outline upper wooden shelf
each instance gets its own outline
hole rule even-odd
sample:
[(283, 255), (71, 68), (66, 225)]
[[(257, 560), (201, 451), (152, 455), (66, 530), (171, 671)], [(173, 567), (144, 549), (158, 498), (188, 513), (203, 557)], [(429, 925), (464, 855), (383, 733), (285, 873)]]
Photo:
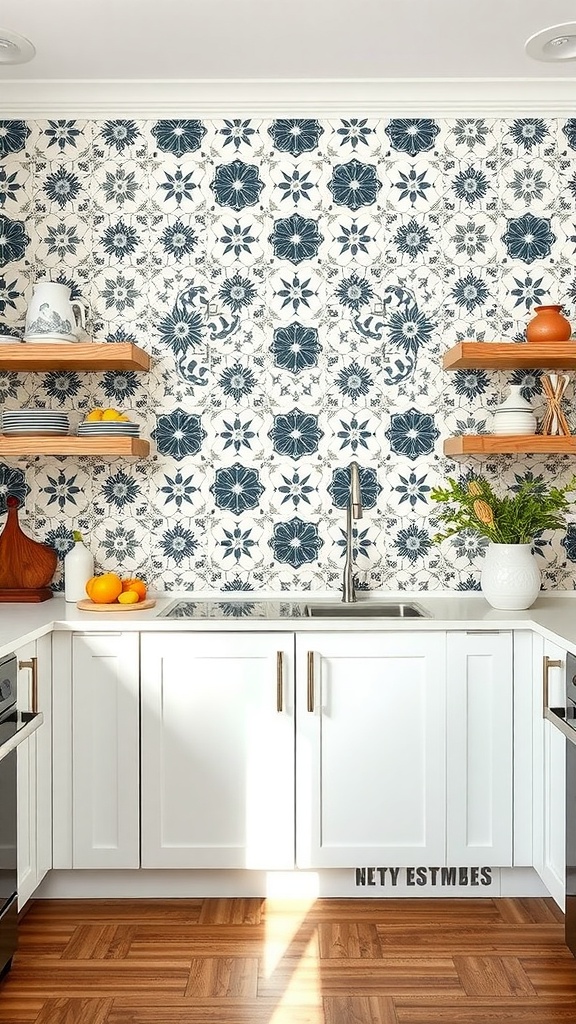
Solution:
[(491, 369), (530, 369), (541, 368), (553, 370), (565, 370), (576, 369), (576, 341), (552, 344), (500, 342), (461, 342), (455, 345), (444, 354), (443, 367), (448, 370), (480, 368)]
[(119, 369), (124, 370), (148, 370), (150, 366), (150, 355), (133, 342), (112, 342), (102, 343), (94, 342), (53, 344), (49, 343), (32, 343), (0, 344), (0, 370), (6, 370), (36, 372), (40, 371), (77, 370), (95, 371)]
[(67, 456), (73, 455), (82, 456), (92, 455), (105, 456), (148, 456), (150, 449), (150, 444), (148, 440), (126, 436), (118, 437), (98, 436), (94, 437), (54, 436), (0, 436), (0, 456), (62, 455)]
[(529, 454), (547, 453), (552, 454), (576, 454), (576, 436), (538, 435), (462, 435), (446, 438), (443, 446), (445, 455), (471, 455), (518, 454), (522, 453)]

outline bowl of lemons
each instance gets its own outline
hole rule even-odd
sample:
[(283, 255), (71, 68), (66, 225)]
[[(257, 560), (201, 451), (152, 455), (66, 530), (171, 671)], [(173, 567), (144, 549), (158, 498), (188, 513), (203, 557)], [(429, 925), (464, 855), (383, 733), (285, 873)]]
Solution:
[(78, 436), (93, 436), (97, 435), (118, 436), (129, 436), (138, 437), (140, 429), (138, 424), (130, 420), (128, 416), (113, 408), (102, 408), (96, 407), (89, 411), (82, 422), (78, 426), (77, 430)]

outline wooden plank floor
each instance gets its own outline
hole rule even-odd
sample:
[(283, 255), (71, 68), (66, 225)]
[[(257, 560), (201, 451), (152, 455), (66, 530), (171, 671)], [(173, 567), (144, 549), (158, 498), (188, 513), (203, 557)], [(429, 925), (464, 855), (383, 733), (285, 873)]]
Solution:
[(12, 970), (0, 986), (0, 1022), (8, 1024), (356, 1024), (576, 1024), (576, 962), (564, 944), (562, 916), (551, 899), (319, 900), (309, 903), (253, 899), (36, 901), (21, 923), (19, 947)]

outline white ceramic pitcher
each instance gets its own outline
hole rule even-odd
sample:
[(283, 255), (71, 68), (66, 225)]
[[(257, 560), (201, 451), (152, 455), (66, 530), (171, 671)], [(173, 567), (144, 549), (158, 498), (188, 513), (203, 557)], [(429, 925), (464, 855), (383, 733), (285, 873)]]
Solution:
[(48, 281), (39, 281), (34, 285), (33, 294), (27, 312), (24, 341), (78, 341), (77, 330), (84, 332), (88, 305), (84, 299), (71, 299), (70, 288), (65, 284)]

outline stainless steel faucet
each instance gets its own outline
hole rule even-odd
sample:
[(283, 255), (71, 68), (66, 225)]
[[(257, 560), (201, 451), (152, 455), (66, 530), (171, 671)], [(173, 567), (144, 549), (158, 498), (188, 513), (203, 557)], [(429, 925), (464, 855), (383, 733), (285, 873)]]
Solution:
[(343, 577), (342, 600), (345, 604), (356, 601), (356, 596), (353, 577), (353, 521), (362, 518), (362, 511), (360, 477), (358, 463), (354, 461), (350, 463), (349, 469), (350, 473), (350, 488), (347, 509), (346, 534), (346, 559)]

